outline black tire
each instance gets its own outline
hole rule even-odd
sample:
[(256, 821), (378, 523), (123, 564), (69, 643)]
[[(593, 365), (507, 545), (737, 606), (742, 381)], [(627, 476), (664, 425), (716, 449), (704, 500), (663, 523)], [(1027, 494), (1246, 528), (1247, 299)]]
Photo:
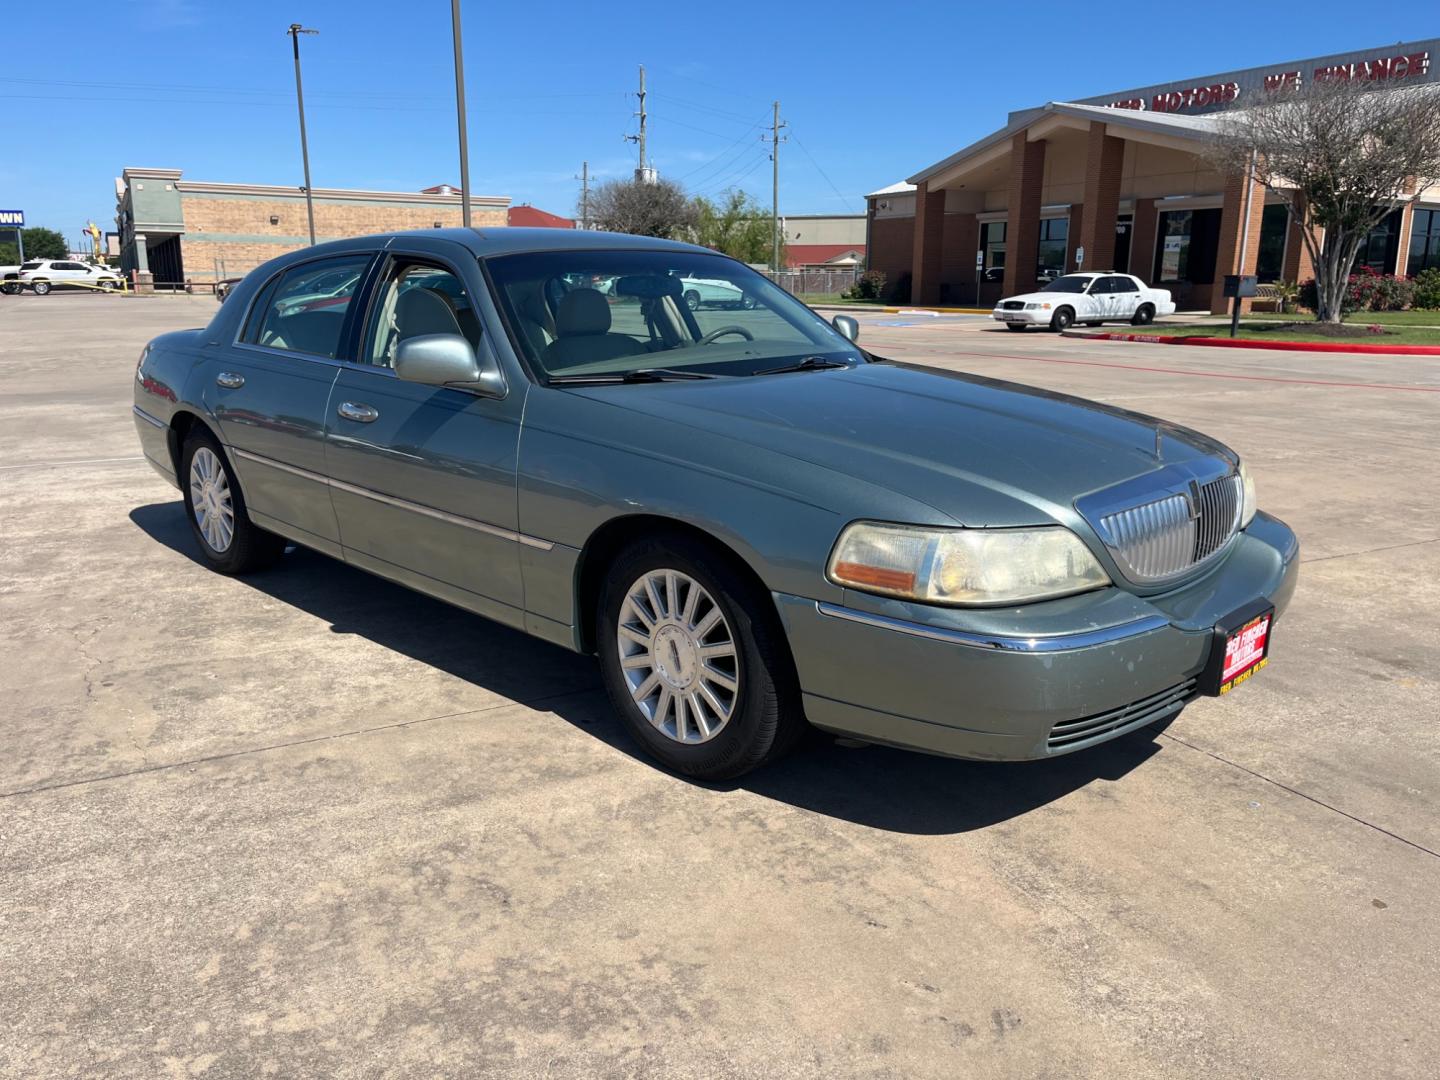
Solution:
[(23, 291), (18, 282), (7, 281), (0, 285), (0, 293), (7, 295), (17, 295)]
[[(180, 478), (186, 515), (203, 560), (212, 570), (229, 575), (239, 575), (273, 565), (284, 552), (285, 542), (282, 538), (257, 527), (249, 519), (240, 485), (222, 447), (208, 429), (198, 426), (189, 433), (182, 450)], [(216, 456), (227, 481), (233, 509), (233, 535), (229, 544), (221, 551), (212, 545), (202, 532), (192, 500), (191, 468), (194, 457), (203, 447)]]
[(1050, 324), (1051, 329), (1061, 333), (1074, 323), (1074, 311), (1066, 306), (1062, 306), (1053, 314)]
[(688, 290), (683, 293), (684, 300), (689, 310), (693, 311), (698, 310), (701, 300), (699, 293), (695, 290)]
[[(663, 765), (679, 773), (711, 782), (734, 778), (786, 753), (807, 729), (792, 660), (772, 600), (722, 553), (690, 537), (677, 534), (646, 539), (624, 550), (609, 567), (598, 604), (596, 637), (602, 678), (612, 704), (634, 739)], [(677, 570), (699, 584), (719, 606), (736, 646), (736, 679), (738, 684), (733, 715), (709, 741), (684, 744), (656, 729), (633, 699), (621, 665), (618, 628), (629, 587), (647, 573), (659, 570)]]
[(1137, 310), (1131, 321), (1133, 325), (1141, 326), (1150, 324), (1154, 320), (1155, 312), (1153, 305), (1147, 303), (1140, 306)]
[(118, 287), (118, 283), (113, 280), (105, 280), (101, 282), (101, 287), (104, 292), (114, 292)]
[(47, 281), (37, 281), (32, 283), (32, 289), (35, 294), (41, 296), (47, 295), (51, 290), (51, 284)]
[(1011, 323), (1004, 323), (1007, 330), (1018, 332), (1024, 332), (1027, 328), (1027, 326), (1023, 324)]

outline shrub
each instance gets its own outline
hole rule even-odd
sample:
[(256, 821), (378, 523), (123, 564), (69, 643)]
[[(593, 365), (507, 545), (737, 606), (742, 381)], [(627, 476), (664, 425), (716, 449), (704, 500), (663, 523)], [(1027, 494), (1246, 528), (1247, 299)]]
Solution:
[(1413, 307), (1427, 309), (1440, 309), (1440, 268), (1432, 267), (1421, 272), (1411, 282), (1413, 293)]
[(843, 292), (842, 297), (849, 299), (855, 299), (876, 300), (881, 298), (887, 281), (885, 272), (877, 270), (870, 270), (862, 274), (856, 281), (853, 286)]
[(1274, 283), (1273, 287), (1278, 309), (1281, 314), (1293, 309), (1300, 294), (1300, 287), (1296, 282), (1282, 280)]
[[(1401, 310), (1410, 305), (1414, 298), (1414, 287), (1406, 279), (1387, 274), (1382, 275), (1365, 266), (1349, 277), (1341, 306), (1342, 315), (1358, 311), (1382, 311)], [(1300, 285), (1299, 296), (1302, 306), (1318, 311), (1318, 296), (1314, 278)]]

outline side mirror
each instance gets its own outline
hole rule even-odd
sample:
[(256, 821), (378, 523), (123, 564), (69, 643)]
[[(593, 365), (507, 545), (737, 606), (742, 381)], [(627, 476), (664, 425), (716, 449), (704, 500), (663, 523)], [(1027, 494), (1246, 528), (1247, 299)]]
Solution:
[(860, 329), (858, 321), (854, 317), (843, 314), (836, 314), (832, 320), (832, 324), (839, 333), (852, 343), (858, 340)]
[(441, 386), (453, 383), (475, 383), (481, 380), (482, 372), (470, 342), (460, 334), (441, 334), (419, 335), (406, 339), (399, 344), (394, 363), (395, 374), (401, 379), (424, 384)]

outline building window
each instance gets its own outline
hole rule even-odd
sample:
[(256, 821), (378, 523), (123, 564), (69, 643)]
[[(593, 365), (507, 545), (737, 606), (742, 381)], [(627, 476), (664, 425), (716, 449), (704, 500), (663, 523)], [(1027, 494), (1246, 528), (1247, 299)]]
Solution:
[(1289, 210), (1285, 204), (1269, 204), (1264, 207), (1261, 224), (1256, 272), (1259, 283), (1274, 283), (1282, 278), (1284, 270), (1284, 259), (1289, 221)]
[(1189, 280), (1187, 275), (1193, 213), (1189, 210), (1161, 212), (1158, 231), (1160, 247), (1156, 280), (1162, 282), (1172, 282)]
[(1396, 267), (1402, 211), (1396, 208), (1374, 227), (1359, 248), (1353, 265), (1352, 272), (1367, 268), (1378, 274), (1392, 273)]
[(1440, 209), (1417, 209), (1413, 212), (1412, 231), (1406, 273), (1412, 277), (1427, 269), (1440, 268)]
[(1037, 252), (1037, 280), (1047, 280), (1062, 275), (1065, 271), (1065, 257), (1068, 232), (1068, 218), (1063, 218), (1041, 219)]
[(981, 246), (984, 254), (985, 281), (1002, 281), (1005, 263), (1006, 245), (1006, 221), (983, 223), (981, 231)]

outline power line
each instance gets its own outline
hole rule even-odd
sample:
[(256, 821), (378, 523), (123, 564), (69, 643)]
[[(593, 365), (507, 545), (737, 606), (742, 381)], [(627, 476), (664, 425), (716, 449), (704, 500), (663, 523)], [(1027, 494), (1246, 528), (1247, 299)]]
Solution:
[(756, 121), (744, 132), (727, 146), (716, 154), (681, 176), (678, 180), (685, 180), (699, 173), (706, 172), (719, 161), (729, 155), (732, 150), (739, 146), (740, 151), (731, 157), (725, 164), (720, 166), (721, 172), (726, 167), (744, 156), (746, 151), (753, 148), (753, 144), (748, 141), (751, 133), (761, 128), (763, 121)]
[(794, 133), (792, 128), (791, 134), (797, 145), (824, 179), (841, 201), (848, 206), (855, 206), (855, 198), (842, 194), (827, 174)]

